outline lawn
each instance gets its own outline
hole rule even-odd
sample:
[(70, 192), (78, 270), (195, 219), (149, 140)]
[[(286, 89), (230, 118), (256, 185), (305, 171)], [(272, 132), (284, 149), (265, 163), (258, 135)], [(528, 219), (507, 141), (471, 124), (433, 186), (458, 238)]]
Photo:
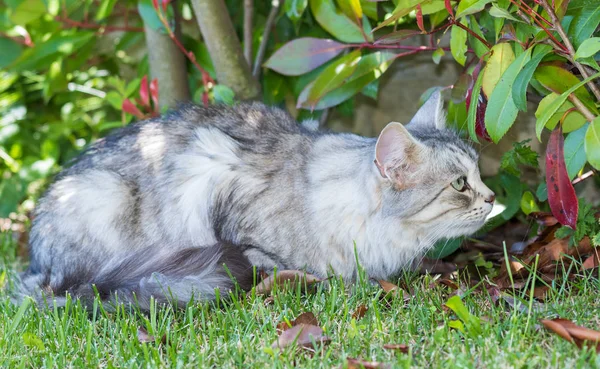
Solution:
[[(76, 303), (68, 307), (42, 310), (27, 301), (20, 306), (11, 305), (4, 288), (0, 305), (0, 368), (75, 367), (139, 368), (143, 367), (286, 368), (294, 366), (305, 368), (329, 368), (346, 367), (347, 358), (359, 358), (382, 363), (394, 368), (413, 367), (438, 368), (600, 368), (600, 355), (590, 348), (581, 349), (544, 329), (538, 320), (560, 316), (592, 329), (600, 328), (600, 283), (597, 270), (589, 275), (578, 277), (566, 284), (557, 281), (544, 304), (525, 298), (523, 304), (495, 303), (485, 288), (459, 290), (470, 317), (463, 319), (464, 331), (450, 327), (458, 325), (456, 313), (444, 306), (455, 291), (436, 280), (434, 276), (404, 275), (397, 283), (412, 292), (384, 297), (385, 293), (378, 285), (365, 281), (349, 286), (335, 279), (315, 285), (311, 291), (305, 293), (299, 288), (275, 288), (272, 299), (254, 294), (211, 303), (191, 304), (181, 311), (159, 306), (147, 315), (123, 309), (108, 314), (98, 305), (89, 314)], [(278, 337), (277, 325), (286, 320), (291, 321), (304, 312), (314, 312), (320, 326), (331, 341), (313, 352), (289, 347), (280, 351), (271, 347)], [(14, 256), (14, 247), (5, 241), (1, 246), (3, 258), (0, 283), (7, 287), (14, 271), (21, 264)], [(140, 326), (157, 339), (142, 343), (138, 337)], [(384, 349), (384, 344), (406, 344), (409, 352)], [(354, 314), (363, 305), (369, 308), (362, 318)], [(475, 326), (469, 319), (481, 320)]]

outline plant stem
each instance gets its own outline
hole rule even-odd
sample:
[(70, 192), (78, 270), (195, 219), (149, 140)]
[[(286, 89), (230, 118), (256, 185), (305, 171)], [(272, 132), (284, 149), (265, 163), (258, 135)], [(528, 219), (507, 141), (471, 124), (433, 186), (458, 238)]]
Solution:
[(581, 101), (576, 95), (572, 93), (568, 97), (568, 98), (582, 115), (586, 118), (587, 121), (592, 122), (596, 117)]
[(267, 45), (269, 38), (270, 32), (275, 22), (282, 0), (272, 0), (271, 3), (272, 7), (268, 16), (263, 33), (263, 34), (256, 57), (254, 64), (253, 73), (254, 78), (258, 78), (260, 74), (262, 63), (266, 50)]
[(455, 21), (454, 20), (452, 24), (457, 26), (461, 28), (471, 35), (477, 39), (486, 46), (488, 50), (491, 49), (492, 46), (484, 39), (469, 28), (467, 27), (463, 24), (459, 22)]
[(252, 67), (252, 36), (254, 8), (253, 5), (253, 0), (244, 0), (244, 55), (249, 66)]
[(595, 173), (595, 171), (591, 170), (587, 172), (576, 178), (572, 181), (573, 186), (574, 185), (588, 178), (592, 177)]
[[(574, 56), (576, 52), (571, 42), (563, 28), (560, 21), (557, 16), (553, 9), (550, 5), (547, 0), (540, 0), (539, 2), (549, 15), (553, 24), (554, 28), (560, 36), (565, 44), (568, 57), (567, 59), (579, 70), (581, 74), (584, 79), (590, 76), (587, 71), (579, 62), (575, 61)], [(590, 89), (598, 101), (600, 101), (600, 91), (594, 82), (590, 80), (587, 84)]]

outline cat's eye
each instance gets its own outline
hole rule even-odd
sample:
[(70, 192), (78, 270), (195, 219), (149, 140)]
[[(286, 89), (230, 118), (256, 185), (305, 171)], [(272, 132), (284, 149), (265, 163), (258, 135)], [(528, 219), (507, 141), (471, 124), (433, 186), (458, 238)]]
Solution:
[(468, 188), (467, 179), (465, 176), (461, 176), (452, 182), (451, 184), (454, 189), (460, 192), (463, 192)]

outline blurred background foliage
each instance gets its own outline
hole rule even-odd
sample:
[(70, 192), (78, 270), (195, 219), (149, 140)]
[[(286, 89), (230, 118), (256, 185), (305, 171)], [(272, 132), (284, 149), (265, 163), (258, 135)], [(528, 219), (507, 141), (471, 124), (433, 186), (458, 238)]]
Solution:
[[(0, 5), (0, 216), (29, 213), (47, 180), (89, 143), (136, 119), (150, 117), (175, 105), (173, 101), (189, 99), (199, 104), (231, 103), (241, 99), (256, 99), (285, 108), (297, 119), (315, 118), (324, 124), (330, 111), (352, 116), (356, 94), (378, 99), (380, 77), (392, 63), (418, 53), (428, 53), (434, 65), (447, 53), (465, 70), (453, 86), (440, 86), (450, 92), (448, 121), (473, 141), (499, 141), (514, 123), (518, 112), (527, 109), (527, 101), (536, 103), (536, 133), (539, 138), (545, 129), (568, 133), (565, 143), (559, 140), (555, 149), (565, 150), (560, 161), (567, 169), (554, 168), (568, 182), (600, 164), (600, 121), (597, 117), (600, 95), (594, 79), (598, 77), (600, 5), (596, 0), (390, 0), (254, 0), (4, 0)], [(494, 224), (500, 224), (516, 215), (548, 209), (546, 184), (529, 188), (519, 181), (520, 167), (538, 168), (538, 158), (523, 141), (503, 156), (501, 174), (490, 182), (508, 208)], [(408, 39), (424, 40), (423, 45), (405, 44)], [(575, 195), (563, 192), (552, 195), (565, 199)], [(220, 28), (209, 22), (218, 18)]]

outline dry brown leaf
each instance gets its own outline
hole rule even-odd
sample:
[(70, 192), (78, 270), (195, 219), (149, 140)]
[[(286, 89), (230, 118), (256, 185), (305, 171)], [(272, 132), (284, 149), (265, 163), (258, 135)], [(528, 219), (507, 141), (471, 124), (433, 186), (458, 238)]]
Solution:
[(330, 338), (324, 335), (323, 331), (319, 326), (306, 324), (299, 324), (283, 332), (272, 345), (272, 348), (277, 348), (282, 349), (291, 346), (295, 346), (310, 349), (315, 349), (313, 342), (324, 344), (330, 342)]
[(447, 278), (442, 278), (437, 281), (438, 283), (448, 287), (452, 289), (453, 290), (458, 290), (459, 288), (458, 284), (455, 282)]
[(266, 306), (270, 305), (274, 303), (274, 297), (272, 296), (267, 297), (264, 301), (264, 305)]
[(296, 319), (290, 322), (291, 326), (285, 321), (279, 323), (276, 328), (279, 334), (291, 328), (300, 324), (313, 325), (318, 326), (318, 322), (315, 316), (312, 312), (305, 312), (300, 314)]
[(594, 330), (579, 326), (569, 320), (560, 318), (549, 320), (544, 319), (540, 321), (546, 328), (557, 334), (566, 340), (575, 344), (580, 348), (583, 347), (586, 342), (596, 348), (596, 351), (600, 353), (600, 331)]
[(366, 305), (362, 304), (361, 305), (360, 304), (354, 312), (353, 311), (352, 318), (353, 318), (357, 320), (361, 319), (365, 315), (368, 310), (368, 308)]
[(408, 353), (409, 349), (409, 347), (405, 344), (385, 344), (384, 343), (383, 348), (389, 350), (394, 350), (399, 351), (403, 353)]
[(357, 358), (347, 358), (347, 368), (350, 369), (386, 369), (391, 367), (387, 364), (381, 363), (380, 362), (368, 361)]
[[(149, 334), (145, 328), (140, 326), (138, 329), (137, 334), (137, 338), (139, 342), (143, 343), (147, 343), (156, 341), (156, 339), (154, 336), (150, 335)], [(166, 340), (166, 335), (163, 335), (161, 339), (161, 343), (165, 344)]]
[(558, 222), (556, 218), (549, 212), (533, 212), (529, 214), (529, 218), (530, 217), (534, 219), (541, 225), (548, 227), (556, 225)]
[(583, 268), (586, 269), (592, 269), (598, 267), (600, 264), (600, 248), (598, 248), (594, 250), (592, 255), (587, 258), (583, 263)]
[(255, 288), (256, 295), (263, 295), (270, 294), (275, 286), (284, 286), (287, 282), (292, 289), (299, 284), (303, 287), (313, 285), (324, 280), (300, 270), (282, 270), (273, 275), (269, 276), (258, 284)]

